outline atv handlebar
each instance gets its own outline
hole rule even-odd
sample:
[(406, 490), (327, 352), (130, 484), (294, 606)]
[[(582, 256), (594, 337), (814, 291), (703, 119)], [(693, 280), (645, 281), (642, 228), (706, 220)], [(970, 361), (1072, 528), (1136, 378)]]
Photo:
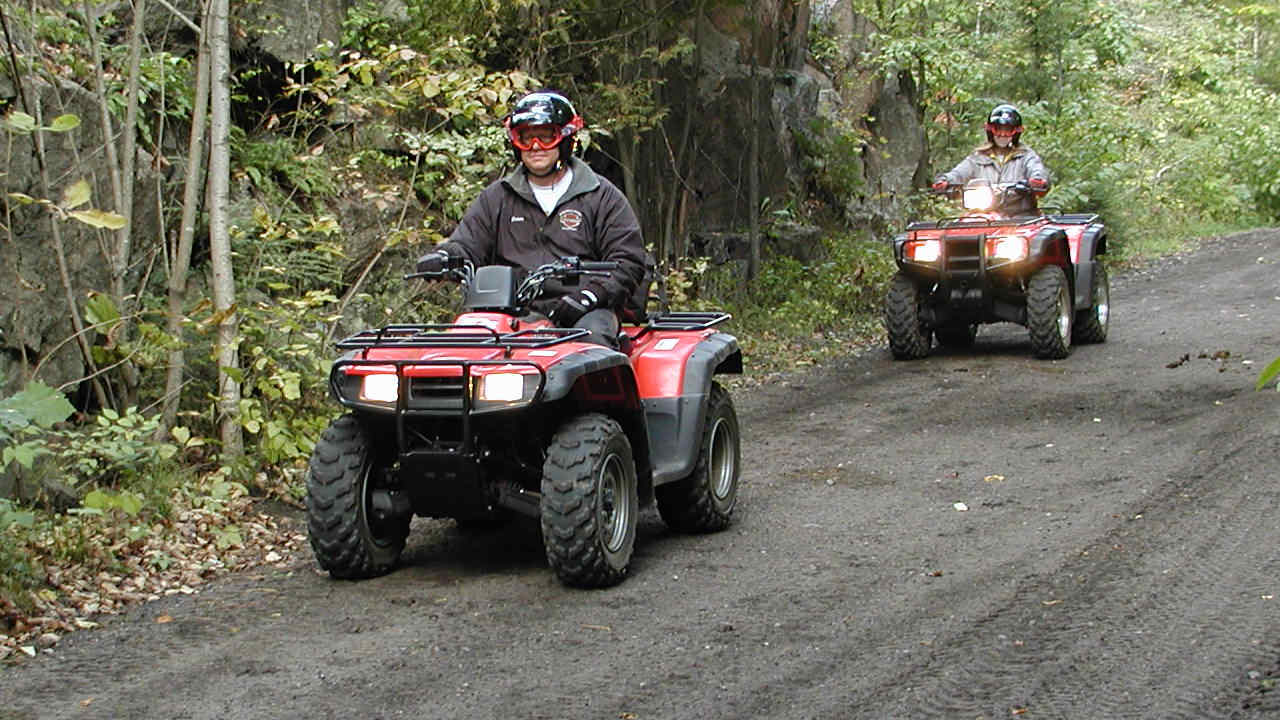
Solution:
[[(1011, 183), (984, 183), (998, 195), (1013, 193), (1021, 195), (1028, 195), (1037, 193), (1025, 180)], [(969, 185), (956, 183), (957, 184), (948, 184), (945, 188), (937, 189), (930, 187), (925, 191), (931, 195), (938, 195), (953, 198), (960, 196)]]
[[(404, 279), (455, 280), (464, 287), (464, 304), (471, 302), (473, 290), (481, 293), (480, 298), (486, 308), (502, 308), (514, 312), (522, 311), (541, 295), (544, 283), (553, 279), (565, 280), (568, 285), (576, 284), (581, 276), (608, 276), (621, 265), (616, 261), (585, 261), (575, 256), (561, 258), (529, 270), (508, 266), (496, 266), (478, 269), (468, 258), (449, 256), (441, 270), (421, 271), (404, 274)], [(485, 275), (484, 290), (478, 290), (474, 287), (478, 272)], [(494, 287), (505, 287), (505, 295), (500, 294), (495, 300)]]
[[(621, 265), (616, 261), (596, 261), (582, 260), (574, 255), (540, 266), (529, 273), (528, 278), (538, 277), (543, 280), (555, 277), (567, 278), (582, 275), (608, 275)], [(464, 282), (474, 275), (474, 266), (469, 259), (450, 255), (441, 271), (419, 271), (404, 274), (403, 279), (407, 280), (418, 279), (439, 279), (452, 278)]]

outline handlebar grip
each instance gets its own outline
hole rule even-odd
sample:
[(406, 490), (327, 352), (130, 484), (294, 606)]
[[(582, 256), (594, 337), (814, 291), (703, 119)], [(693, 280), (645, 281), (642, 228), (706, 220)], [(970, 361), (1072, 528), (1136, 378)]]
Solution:
[(579, 268), (583, 271), (609, 271), (617, 269), (620, 264), (616, 261), (581, 261)]

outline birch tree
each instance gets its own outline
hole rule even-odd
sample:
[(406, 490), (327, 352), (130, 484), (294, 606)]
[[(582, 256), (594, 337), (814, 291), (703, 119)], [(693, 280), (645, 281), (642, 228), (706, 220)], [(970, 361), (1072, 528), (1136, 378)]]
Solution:
[(209, 215), (213, 295), (217, 325), (216, 353), (218, 365), (218, 414), (224, 462), (236, 460), (243, 455), (243, 438), (239, 414), (241, 392), (239, 376), (238, 344), (239, 337), (235, 287), (227, 212), (230, 173), (229, 140), (231, 97), (230, 90), (229, 15), (228, 0), (211, 0), (208, 27), (211, 85), (210, 151), (207, 200)]

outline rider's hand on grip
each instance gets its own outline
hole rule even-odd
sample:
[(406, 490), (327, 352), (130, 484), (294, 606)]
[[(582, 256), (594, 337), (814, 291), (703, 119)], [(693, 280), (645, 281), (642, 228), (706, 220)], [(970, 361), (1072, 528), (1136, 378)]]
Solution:
[(1021, 194), (1027, 194), (1031, 193), (1032, 189), (1030, 185), (1025, 181), (1018, 181), (1013, 186), (1015, 191)]
[(416, 265), (416, 271), (420, 273), (438, 273), (444, 270), (449, 260), (449, 256), (444, 250), (437, 250), (426, 254), (419, 258)]
[(598, 301), (596, 295), (589, 290), (583, 290), (578, 292), (560, 297), (556, 304), (550, 311), (550, 318), (562, 327), (569, 327), (578, 321), (581, 317), (594, 308)]
[(936, 192), (944, 192), (948, 189), (949, 183), (945, 177), (939, 176), (932, 182), (931, 188)]
[(1040, 193), (1046, 192), (1048, 188), (1048, 182), (1043, 178), (1035, 177), (1028, 180), (1028, 185), (1033, 192)]

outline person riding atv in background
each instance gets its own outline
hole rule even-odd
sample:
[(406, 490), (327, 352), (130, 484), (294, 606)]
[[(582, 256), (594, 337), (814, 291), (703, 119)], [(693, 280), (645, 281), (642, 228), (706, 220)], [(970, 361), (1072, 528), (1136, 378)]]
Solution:
[(961, 186), (974, 178), (983, 179), (993, 184), (1025, 184), (1027, 190), (1006, 201), (1004, 211), (1010, 215), (1033, 214), (1037, 211), (1037, 199), (1049, 190), (1050, 176), (1042, 160), (1034, 150), (1019, 143), (1023, 128), (1021, 115), (1013, 105), (999, 104), (990, 113), (985, 127), (987, 143), (978, 147), (951, 171), (937, 176), (932, 186), (935, 191), (944, 192), (953, 186)]
[(594, 173), (586, 163), (573, 155), (576, 134), (585, 124), (568, 99), (557, 91), (541, 90), (521, 97), (503, 121), (517, 166), (513, 172), (489, 185), (472, 203), (449, 238), (417, 261), (417, 272), (440, 271), (450, 257), (464, 257), (477, 266), (499, 264), (531, 270), (564, 257), (617, 262), (619, 268), (607, 275), (589, 276), (576, 287), (549, 281), (531, 306), (561, 327), (587, 328), (592, 342), (616, 349), (620, 324), (619, 313), (641, 283), (645, 272), (646, 253), (639, 222), (625, 195), (609, 180)]

